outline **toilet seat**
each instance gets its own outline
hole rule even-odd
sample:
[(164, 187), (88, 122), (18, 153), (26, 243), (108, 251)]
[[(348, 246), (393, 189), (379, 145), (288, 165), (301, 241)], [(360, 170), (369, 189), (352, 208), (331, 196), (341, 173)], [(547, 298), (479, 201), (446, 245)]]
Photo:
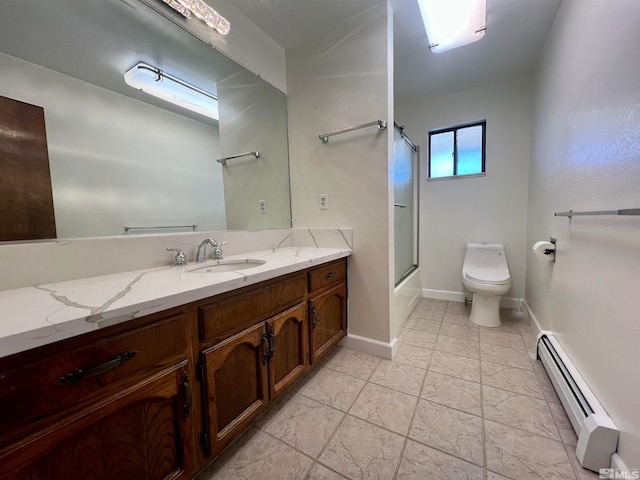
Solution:
[(481, 284), (492, 285), (503, 285), (510, 282), (510, 276), (508, 270), (481, 268), (470, 268), (465, 271), (465, 277), (470, 280)]

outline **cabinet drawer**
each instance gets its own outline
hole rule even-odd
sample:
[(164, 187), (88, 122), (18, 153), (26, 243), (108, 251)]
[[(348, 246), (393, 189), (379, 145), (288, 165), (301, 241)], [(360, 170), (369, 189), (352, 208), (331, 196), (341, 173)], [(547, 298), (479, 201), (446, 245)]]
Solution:
[(7, 432), (10, 428), (22, 426), (48, 417), (91, 398), (111, 392), (111, 387), (118, 388), (180, 357), (185, 357), (187, 345), (187, 331), (184, 314), (179, 314), (150, 325), (122, 334), (97, 341), (17, 369), (0, 373), (0, 430)]
[(317, 268), (309, 272), (309, 292), (315, 293), (328, 287), (344, 282), (346, 277), (346, 268), (344, 259)]
[(300, 273), (289, 278), (261, 286), (199, 307), (198, 312), (200, 327), (200, 340), (208, 342), (218, 342), (251, 326), (267, 319), (304, 300), (306, 285), (304, 273)]

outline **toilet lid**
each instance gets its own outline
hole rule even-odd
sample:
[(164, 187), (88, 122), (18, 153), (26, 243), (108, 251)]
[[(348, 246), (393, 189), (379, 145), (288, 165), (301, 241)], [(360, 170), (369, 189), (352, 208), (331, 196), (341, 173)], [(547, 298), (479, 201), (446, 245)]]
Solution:
[(508, 270), (504, 269), (496, 268), (471, 267), (465, 270), (465, 276), (469, 279), (480, 283), (500, 285), (499, 284), (507, 284), (510, 280), (510, 276)]

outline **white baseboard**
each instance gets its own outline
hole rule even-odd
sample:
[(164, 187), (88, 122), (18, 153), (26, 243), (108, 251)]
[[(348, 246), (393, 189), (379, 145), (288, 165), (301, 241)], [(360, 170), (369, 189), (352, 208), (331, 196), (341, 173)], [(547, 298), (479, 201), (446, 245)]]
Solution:
[[(629, 472), (629, 470), (618, 453), (614, 453), (611, 457), (611, 462), (610, 467), (614, 469), (616, 469), (623, 472)], [(624, 478), (633, 478), (632, 476), (628, 476)]]
[(538, 332), (538, 333), (542, 331), (544, 331), (543, 330), (537, 318), (533, 312), (531, 308), (526, 301), (525, 299), (523, 302), (528, 312), (529, 317), (530, 319), (534, 324)]
[(349, 334), (340, 341), (339, 345), (348, 348), (383, 358), (391, 360), (397, 351), (397, 340), (395, 337), (391, 342), (387, 343), (377, 340), (359, 336), (357, 335)]
[[(472, 299), (473, 294), (471, 293), (436, 290), (426, 289), (422, 289), (422, 297), (436, 299), (459, 302), (464, 302), (465, 298)], [(503, 308), (517, 308), (520, 301), (518, 298), (508, 297), (502, 297), (499, 305)]]

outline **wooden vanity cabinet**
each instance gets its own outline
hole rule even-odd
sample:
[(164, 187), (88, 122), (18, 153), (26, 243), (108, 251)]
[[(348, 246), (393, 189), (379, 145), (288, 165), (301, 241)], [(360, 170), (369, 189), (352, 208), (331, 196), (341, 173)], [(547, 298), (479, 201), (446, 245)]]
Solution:
[(128, 480), (190, 480), (238, 436), (287, 389), (346, 334), (346, 258), (76, 337), (0, 359), (0, 480)]
[[(0, 479), (37, 479), (48, 480), (103, 479), (169, 480), (191, 478), (197, 467), (193, 453), (197, 429), (194, 420), (193, 370), (189, 358), (187, 313), (178, 313), (165, 318), (151, 317), (151, 322), (124, 332), (110, 335), (105, 331), (57, 343), (61, 353), (53, 353), (52, 345), (31, 351), (34, 361), (30, 364), (27, 356), (20, 353), (18, 359), (27, 359), (26, 365), (17, 365), (11, 357), (0, 360), (0, 393), (4, 410), (0, 432)], [(16, 412), (12, 420), (7, 413)]]
[[(249, 426), (251, 422), (267, 408), (268, 404), (289, 387), (308, 367), (308, 336), (306, 304), (306, 275), (302, 272), (268, 284), (247, 288), (237, 294), (199, 307), (200, 317), (200, 337), (218, 342), (201, 351), (201, 375), (203, 379), (203, 392), (204, 416), (206, 425), (203, 440), (207, 453), (215, 455)], [(237, 333), (238, 327), (252, 325)]]
[(346, 260), (341, 260), (309, 271), (309, 287), (310, 291), (309, 308), (310, 340), (310, 364), (315, 363), (325, 355), (346, 335), (347, 321), (347, 297), (346, 274)]

